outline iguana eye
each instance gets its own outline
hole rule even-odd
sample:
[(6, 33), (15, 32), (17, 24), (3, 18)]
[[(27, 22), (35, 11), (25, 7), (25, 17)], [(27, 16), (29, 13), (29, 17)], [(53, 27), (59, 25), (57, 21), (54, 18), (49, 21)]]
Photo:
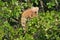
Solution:
[(36, 11), (35, 13), (37, 13)]

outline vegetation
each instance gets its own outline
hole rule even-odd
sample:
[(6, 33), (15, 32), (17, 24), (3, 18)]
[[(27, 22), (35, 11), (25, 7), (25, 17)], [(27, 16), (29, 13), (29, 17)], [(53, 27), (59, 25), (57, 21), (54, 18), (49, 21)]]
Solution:
[[(60, 40), (60, 0), (0, 0), (0, 40), (6, 40), (4, 39), (9, 40)], [(20, 24), (20, 21), (21, 15), (24, 10), (28, 8), (33, 7), (34, 6), (38, 6), (40, 9), (38, 15), (39, 13), (38, 18), (34, 18), (29, 20), (27, 23), (28, 29), (27, 28), (28, 31), (23, 38), (23, 30)]]

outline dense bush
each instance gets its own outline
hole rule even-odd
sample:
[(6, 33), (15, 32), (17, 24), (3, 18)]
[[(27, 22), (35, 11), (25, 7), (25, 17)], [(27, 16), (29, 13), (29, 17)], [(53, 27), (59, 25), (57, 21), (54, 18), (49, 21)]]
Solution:
[[(46, 9), (48, 10), (46, 12), (41, 12), (41, 10), (40, 9), (38, 14), (39, 14), (38, 17), (31, 19), (27, 22), (27, 25), (28, 27), (27, 27), (27, 30), (28, 32), (25, 34), (25, 36), (23, 37), (23, 30), (20, 24), (20, 18), (21, 18), (21, 15), (24, 10), (33, 6), (39, 6), (39, 0), (31, 0), (31, 4), (30, 1), (27, 1), (27, 0), (23, 1), (22, 0), (0, 0), (0, 40), (4, 40), (5, 38), (6, 40), (60, 40), (60, 12), (59, 12), (60, 10), (59, 9), (55, 10), (55, 7), (54, 6), (56, 6), (55, 0), (52, 1), (48, 1), (46, 0), (47, 1), (46, 4), (44, 6), (47, 5), (47, 8)], [(44, 3), (46, 2), (43, 0)], [(58, 0), (60, 4), (60, 1)], [(47, 9), (48, 7), (49, 9)], [(51, 11), (49, 11), (51, 9)], [(45, 10), (45, 9), (42, 9)], [(36, 4), (34, 5), (34, 4)], [(52, 10), (52, 9), (54, 9)], [(43, 7), (44, 8), (44, 7)], [(58, 10), (58, 11), (57, 10)]]

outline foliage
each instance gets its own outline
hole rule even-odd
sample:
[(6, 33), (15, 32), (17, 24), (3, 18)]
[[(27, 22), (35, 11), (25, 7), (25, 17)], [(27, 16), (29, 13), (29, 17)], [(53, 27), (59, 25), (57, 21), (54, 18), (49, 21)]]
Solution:
[[(46, 12), (39, 12), (39, 14), (38, 17), (31, 19), (27, 22), (27, 26), (29, 26), (27, 27), (27, 32), (23, 38), (23, 30), (20, 24), (20, 18), (21, 18), (22, 11), (24, 11), (26, 8), (32, 7), (35, 2), (37, 6), (39, 3), (38, 4), (39, 0), (31, 0), (32, 1), (32, 3), (29, 3), (30, 5), (27, 4), (27, 2), (21, 2), (19, 0), (9, 0), (9, 1), (8, 0), (0, 0), (0, 40), (4, 40), (5, 38), (6, 40), (60, 40), (60, 12), (54, 10), (48, 11), (48, 10)], [(55, 0), (49, 2), (48, 3), (46, 3), (48, 7), (48, 8), (53, 8), (53, 6), (55, 6), (56, 4), (55, 4)], [(18, 19), (19, 20), (18, 22), (15, 19)], [(27, 0), (24, 0), (27, 1)], [(58, 1), (60, 2), (59, 0)], [(14, 18), (16, 18), (14, 19)], [(19, 23), (18, 22), (19, 22)]]

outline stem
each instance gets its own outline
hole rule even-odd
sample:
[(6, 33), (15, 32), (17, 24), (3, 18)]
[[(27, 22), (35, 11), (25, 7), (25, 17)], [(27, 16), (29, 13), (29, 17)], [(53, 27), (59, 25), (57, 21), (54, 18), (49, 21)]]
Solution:
[(43, 2), (42, 0), (38, 0), (40, 1), (41, 8), (44, 13), (44, 9)]

